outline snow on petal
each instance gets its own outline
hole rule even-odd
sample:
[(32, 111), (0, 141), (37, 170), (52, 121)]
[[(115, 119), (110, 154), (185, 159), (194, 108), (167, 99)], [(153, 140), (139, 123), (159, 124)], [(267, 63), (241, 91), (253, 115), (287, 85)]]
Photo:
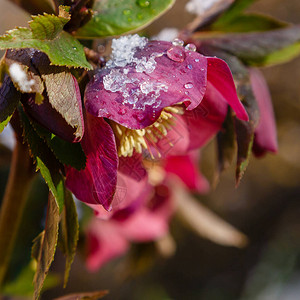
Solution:
[(185, 48), (179, 45), (174, 45), (170, 42), (156, 41), (149, 41), (144, 46), (144, 43), (134, 48), (133, 55), (125, 56), (125, 59), (118, 55), (116, 61), (109, 62), (108, 67), (98, 71), (87, 86), (85, 94), (85, 104), (87, 111), (95, 116), (108, 118), (128, 128), (135, 129), (142, 129), (154, 123), (158, 118), (163, 108), (184, 102), (188, 110), (193, 109), (199, 105), (205, 93), (206, 88), (207, 66), (207, 59), (200, 54)]

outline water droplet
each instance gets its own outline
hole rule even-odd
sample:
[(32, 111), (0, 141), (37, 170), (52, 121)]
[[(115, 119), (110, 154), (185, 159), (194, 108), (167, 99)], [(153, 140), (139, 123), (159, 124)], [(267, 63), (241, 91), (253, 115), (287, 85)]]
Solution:
[(187, 91), (185, 91), (185, 95), (189, 95), (189, 92)]
[(126, 114), (127, 110), (125, 107), (123, 107), (119, 109), (118, 114), (122, 115)]
[(188, 66), (187, 64), (187, 68), (191, 70), (193, 69), (193, 66), (189, 64)]
[(144, 8), (149, 6), (150, 5), (150, 1), (148, 0), (137, 0), (137, 3), (139, 6)]
[(167, 56), (172, 60), (178, 62), (183, 62), (185, 58), (185, 53), (182, 48), (175, 46), (177, 47), (171, 47), (167, 52)]
[(77, 47), (73, 47), (73, 50), (77, 50)]
[(190, 82), (187, 83), (183, 86), (187, 89), (189, 89), (193, 88), (193, 84)]
[(123, 15), (130, 15), (131, 14), (131, 10), (129, 9), (124, 9), (123, 11)]
[(139, 13), (138, 15), (137, 13), (137, 17), (140, 21), (141, 20), (144, 18), (143, 14)]
[(199, 62), (200, 60), (199, 59), (195, 59), (195, 62)]
[(186, 50), (195, 52), (196, 50), (196, 46), (193, 44), (187, 44), (185, 47)]
[(176, 38), (175, 38), (172, 43), (174, 46), (183, 46), (184, 45), (184, 41), (180, 39)]
[(145, 118), (143, 114), (135, 114), (134, 116), (138, 121), (142, 122)]

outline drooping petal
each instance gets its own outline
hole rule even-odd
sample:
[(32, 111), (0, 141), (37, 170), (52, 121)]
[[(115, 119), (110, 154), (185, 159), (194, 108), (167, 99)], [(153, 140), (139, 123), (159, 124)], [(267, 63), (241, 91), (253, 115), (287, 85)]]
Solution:
[(112, 130), (108, 123), (101, 118), (96, 118), (91, 115), (87, 114), (87, 129), (82, 142), (82, 146), (87, 158), (86, 169), (79, 171), (70, 167), (66, 167), (66, 185), (74, 194), (81, 201), (92, 204), (101, 204), (106, 210), (110, 210), (112, 201), (116, 190), (117, 178), (118, 159), (114, 135)]
[(120, 220), (123, 220), (127, 218), (131, 215), (138, 209), (149, 199), (149, 195), (151, 195), (151, 187), (148, 182), (147, 172), (142, 165), (140, 155), (135, 154), (133, 157), (123, 157), (119, 158), (119, 170), (117, 174), (117, 178), (116, 191), (113, 199), (111, 204), (112, 210), (109, 212), (104, 209), (101, 205), (88, 205), (94, 209), (98, 218), (106, 220), (112, 218)]
[(168, 174), (174, 174), (180, 178), (183, 182), (190, 190), (199, 192), (200, 193), (204, 193), (208, 192), (209, 188), (209, 184), (205, 177), (200, 173), (199, 168), (199, 155), (195, 150), (187, 155), (177, 156), (171, 156), (167, 158), (164, 162), (164, 168)]
[(245, 121), (248, 121), (248, 115), (244, 107), (238, 98), (232, 75), (230, 70), (227, 64), (223, 60), (213, 57), (207, 57), (208, 63), (207, 79), (222, 95), (224, 99), (232, 108), (235, 112), (238, 118)]
[(256, 156), (260, 156), (264, 155), (268, 151), (276, 153), (278, 149), (277, 139), (276, 126), (272, 103), (270, 94), (267, 85), (263, 76), (259, 70), (255, 69), (250, 69), (250, 76), (252, 88), (259, 107), (260, 113), (260, 118), (259, 123), (255, 131), (255, 135), (253, 147), (253, 151)]
[(188, 149), (191, 150), (196, 149), (202, 147), (212, 139), (221, 128), (227, 114), (228, 106), (222, 94), (209, 82), (208, 84), (206, 93), (204, 98), (200, 105), (194, 110), (190, 112), (186, 112), (183, 117), (184, 117), (186, 122), (189, 129), (189, 145)]
[(133, 129), (139, 129), (144, 128), (154, 123), (160, 115), (163, 108), (177, 103), (184, 102), (189, 110), (193, 109), (198, 106), (202, 99), (206, 89), (207, 65), (207, 61), (205, 57), (198, 53), (188, 50), (181, 46), (173, 46), (172, 43), (159, 41), (150, 41), (143, 48), (138, 48), (128, 64), (123, 64), (119, 63), (112, 68), (107, 68), (99, 70), (87, 86), (85, 94), (85, 104), (88, 111), (95, 116), (108, 118), (126, 127)]

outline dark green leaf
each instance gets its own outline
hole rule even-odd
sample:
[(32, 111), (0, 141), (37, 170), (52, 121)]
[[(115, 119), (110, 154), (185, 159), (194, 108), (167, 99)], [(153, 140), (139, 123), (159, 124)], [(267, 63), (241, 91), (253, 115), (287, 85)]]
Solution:
[(66, 189), (65, 200), (65, 205), (62, 214), (60, 225), (59, 244), (63, 252), (66, 257), (66, 264), (64, 280), (64, 288), (66, 285), (68, 280), (70, 269), (76, 253), (76, 249), (79, 235), (79, 229), (78, 218), (75, 203), (73, 199), (72, 194)]
[(256, 32), (261, 31), (265, 31), (277, 29), (287, 26), (287, 24), (274, 19), (268, 16), (261, 15), (257, 14), (243, 14), (245, 15), (240, 15), (233, 19), (230, 23), (226, 24), (226, 26), (222, 25), (221, 26), (216, 23), (212, 25), (212, 29), (217, 31), (230, 32), (249, 32), (254, 31)]
[(17, 91), (8, 75), (6, 75), (2, 84), (0, 88), (0, 133), (2, 132), (4, 128), (8, 123), (18, 104), (20, 100), (21, 96), (21, 94)]
[(215, 26), (219, 27), (219, 28), (227, 26), (228, 24), (232, 22), (232, 20), (239, 16), (246, 8), (254, 2), (257, 0), (235, 0), (235, 1), (231, 7), (215, 22)]
[[(32, 282), (34, 276), (34, 272), (32, 263), (30, 263), (27, 267), (22, 270), (16, 280), (5, 285), (1, 291), (2, 296), (3, 295), (13, 296), (26, 297), (24, 296), (32, 297), (34, 290), (34, 288)], [(59, 278), (58, 277), (51, 274), (49, 274), (46, 279), (43, 288), (46, 289), (52, 288), (56, 286), (59, 282)], [(13, 298), (8, 298), (11, 299)]]
[(70, 20), (70, 15), (64, 10), (62, 8), (59, 16), (46, 14), (42, 15), (34, 16), (32, 21), (29, 22), (29, 28), (25, 28), (21, 27), (8, 31), (7, 34), (0, 37), (0, 49), (9, 49), (32, 48), (39, 50), (47, 54), (49, 58), (54, 65), (73, 67), (78, 67), (90, 69), (91, 65), (87, 61), (84, 52), (83, 46), (74, 37), (63, 30), (64, 25)]
[(60, 212), (62, 211), (64, 204), (64, 181), (62, 176), (59, 170), (64, 167), (59, 163), (52, 152), (44, 141), (36, 132), (32, 126), (28, 118), (21, 107), (19, 107), (19, 112), (24, 132), (24, 140), (28, 143), (31, 153), (35, 160), (36, 164), (36, 169), (40, 171), (42, 175), (50, 190), (54, 196), (57, 202)]
[(229, 66), (231, 70), (237, 86), (237, 93), (245, 108), (248, 114), (249, 118), (248, 122), (240, 120), (236, 118), (234, 121), (238, 152), (237, 155), (236, 178), (236, 185), (238, 185), (248, 165), (251, 153), (253, 142), (255, 128), (257, 127), (259, 119), (259, 112), (258, 105), (252, 90), (248, 69), (238, 58), (218, 49), (212, 48), (205, 48), (205, 55), (217, 56), (218, 57), (225, 60)]
[(93, 9), (95, 13), (92, 19), (84, 26), (76, 32), (76, 36), (80, 38), (94, 38), (108, 36), (113, 36), (142, 29), (143, 28), (152, 22), (169, 9), (174, 4), (175, 0), (122, 0), (124, 1), (116, 0), (104, 1), (100, 0), (96, 0)]
[(31, 123), (38, 135), (44, 139), (49, 147), (53, 152), (56, 157), (62, 164), (71, 166), (79, 170), (84, 169), (86, 164), (86, 158), (80, 143), (71, 143), (64, 140), (55, 135), (37, 123), (33, 121)]
[(236, 139), (232, 113), (231, 109), (229, 109), (221, 130), (218, 134), (217, 137), (218, 159), (218, 168), (216, 176), (216, 180), (219, 178), (220, 174), (230, 166), (233, 161), (235, 155), (236, 145)]
[(195, 38), (201, 42), (203, 46), (213, 47), (225, 51), (230, 54), (236, 56), (248, 65), (261, 66), (280, 63), (291, 59), (300, 54), (300, 25), (295, 26), (290, 26), (286, 28), (262, 32), (257, 32), (237, 34), (216, 35), (209, 37), (201, 37), (201, 34), (196, 34)]
[(48, 207), (45, 228), (44, 233), (41, 241), (39, 253), (37, 263), (37, 268), (34, 279), (34, 298), (38, 299), (41, 290), (45, 279), (49, 270), (51, 264), (53, 260), (56, 249), (58, 235), (59, 215), (59, 209), (53, 195), (49, 193)]

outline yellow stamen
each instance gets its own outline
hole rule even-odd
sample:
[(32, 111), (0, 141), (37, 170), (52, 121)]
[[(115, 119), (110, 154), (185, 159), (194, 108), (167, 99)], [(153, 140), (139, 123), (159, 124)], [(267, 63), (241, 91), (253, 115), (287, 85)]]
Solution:
[[(125, 127), (114, 122), (111, 122), (112, 128), (119, 143), (118, 148), (118, 155), (121, 156), (128, 157), (132, 156), (134, 150), (138, 153), (142, 153), (143, 150), (148, 150), (152, 158), (154, 159), (153, 153), (151, 151), (150, 147), (153, 146), (157, 151), (158, 158), (162, 156), (156, 146), (156, 143), (161, 139), (165, 137), (170, 129), (174, 123), (174, 114), (182, 115), (184, 111), (183, 107), (179, 106), (174, 106), (172, 107), (167, 107), (162, 111), (160, 116), (155, 123), (149, 126), (144, 129), (133, 130)], [(169, 145), (173, 145), (170, 141)]]

